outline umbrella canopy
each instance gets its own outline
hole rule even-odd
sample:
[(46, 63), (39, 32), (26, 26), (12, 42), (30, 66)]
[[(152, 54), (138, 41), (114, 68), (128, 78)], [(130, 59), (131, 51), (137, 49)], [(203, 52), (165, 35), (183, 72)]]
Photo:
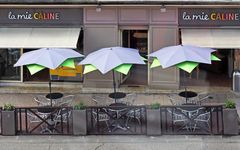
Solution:
[[(115, 71), (125, 74), (127, 74), (132, 66), (132, 64), (145, 64), (144, 59), (144, 58), (140, 56), (139, 51), (136, 49), (120, 47), (109, 47), (107, 48), (103, 48), (99, 50), (95, 51), (91, 53), (78, 64), (81, 65), (85, 65), (84, 68), (84, 74), (88, 73), (95, 70), (99, 70), (102, 74), (105, 74), (111, 70), (112, 70), (113, 74), (113, 81), (114, 93), (116, 93), (116, 86), (114, 72)], [(116, 98), (115, 101), (116, 103)]]
[(183, 62), (190, 61), (188, 62), (202, 63), (211, 64), (211, 53), (217, 50), (215, 50), (208, 48), (204, 48), (195, 46), (187, 45), (179, 45), (175, 46), (171, 46), (163, 48), (157, 51), (150, 54), (148, 55), (151, 57), (156, 57), (159, 61), (162, 67), (165, 68), (170, 67)]
[[(149, 55), (149, 56), (154, 58), (150, 68), (161, 66), (164, 68), (167, 68), (172, 66), (176, 66), (181, 69), (189, 73), (190, 73), (197, 67), (199, 63), (211, 64), (211, 61), (219, 61), (221, 60), (214, 55), (210, 53), (217, 51), (209, 48), (205, 48), (188, 45), (179, 45), (177, 46), (171, 46), (163, 48), (157, 51), (150, 54)], [(185, 86), (185, 96), (187, 91)], [(187, 102), (187, 95), (186, 97), (186, 104)]]
[[(54, 69), (55, 69), (60, 66), (62, 66), (75, 67), (74, 62), (72, 58), (83, 57), (83, 55), (71, 49), (50, 48), (49, 48), (42, 48), (40, 49), (24, 53), (19, 59), (14, 66), (15, 67), (26, 65), (29, 70), (31, 74), (31, 75), (45, 68)], [(49, 80), (49, 88), (51, 103), (51, 107), (52, 105), (51, 92), (51, 80)]]
[(93, 70), (97, 69), (103, 74), (104, 74), (117, 67), (123, 64), (145, 64), (137, 49), (128, 48), (120, 47), (110, 47), (106, 48), (103, 48), (99, 50), (95, 51), (91, 53), (84, 59), (78, 64), (83, 65), (90, 65), (94, 66)]
[(64, 61), (70, 58), (83, 57), (81, 54), (71, 49), (50, 48), (49, 48), (44, 48), (40, 49), (24, 53), (17, 62), (14, 66), (15, 67), (20, 66), (33, 64), (37, 64), (41, 66), (43, 66), (50, 69), (55, 69), (61, 65)]

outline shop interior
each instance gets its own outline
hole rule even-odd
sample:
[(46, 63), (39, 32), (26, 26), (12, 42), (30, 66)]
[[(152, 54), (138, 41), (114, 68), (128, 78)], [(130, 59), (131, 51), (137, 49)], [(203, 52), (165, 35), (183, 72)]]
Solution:
[(192, 73), (190, 73), (190, 74), (186, 72), (181, 70), (180, 72), (181, 78), (181, 85), (184, 86), (197, 86), (222, 87), (231, 87), (232, 81), (232, 74), (235, 67), (234, 68), (235, 52), (237, 50), (229, 49), (217, 49), (217, 51), (213, 53), (216, 56), (222, 60), (220, 61), (212, 61), (212, 64), (199, 64), (197, 68), (194, 69)]
[[(141, 56), (145, 58), (148, 52), (148, 31), (146, 30), (123, 30), (122, 33), (122, 46), (125, 47), (131, 48), (138, 49)], [(132, 86), (138, 86), (147, 85), (148, 75), (147, 65), (133, 65), (131, 69), (128, 74), (129, 75), (122, 75), (121, 80), (121, 85)]]
[(14, 67), (12, 66), (16, 63), (20, 56), (20, 49), (12, 49), (8, 48), (10, 49), (0, 49), (0, 80), (15, 81), (20, 81), (20, 67)]

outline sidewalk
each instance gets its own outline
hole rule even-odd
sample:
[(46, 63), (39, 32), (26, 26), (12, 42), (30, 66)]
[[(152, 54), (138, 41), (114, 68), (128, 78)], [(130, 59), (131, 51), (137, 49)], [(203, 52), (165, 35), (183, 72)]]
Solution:
[[(36, 104), (33, 100), (34, 97), (39, 94), (42, 95), (46, 95), (49, 91), (48, 84), (44, 83), (39, 84), (39, 83), (34, 84), (34, 83), (20, 83), (13, 86), (5, 86), (2, 82), (0, 85), (0, 106), (3, 106), (4, 103), (11, 103), (17, 106), (36, 106)], [(107, 95), (112, 92), (113, 92), (113, 88), (83, 88), (81, 84), (59, 83), (54, 83), (52, 86), (52, 92), (60, 92), (65, 94), (63, 95), (68, 95), (72, 94), (76, 96), (74, 103), (78, 103), (79, 101), (83, 101), (87, 105), (93, 105), (91, 98), (93, 93), (99, 93)], [(177, 93), (183, 90), (171, 90), (151, 89), (147, 89), (143, 87), (123, 87), (118, 89), (118, 91), (129, 93), (137, 93), (136, 104), (150, 104), (154, 102), (158, 102), (162, 105), (172, 105), (167, 96), (167, 94), (173, 93)], [(218, 87), (219, 88), (208, 88), (192, 87), (188, 87), (193, 91), (197, 92), (199, 94), (206, 93), (212, 96), (214, 98), (209, 102), (216, 103), (223, 103), (227, 99), (236, 99), (236, 103), (238, 100), (239, 102), (240, 94), (233, 93), (230, 89)]]
[(10, 137), (0, 136), (0, 150), (240, 150), (240, 136), (227, 137), (217, 136), (172, 136), (160, 136), (156, 137), (140, 136), (83, 136), (85, 137), (79, 136), (24, 136), (14, 136)]

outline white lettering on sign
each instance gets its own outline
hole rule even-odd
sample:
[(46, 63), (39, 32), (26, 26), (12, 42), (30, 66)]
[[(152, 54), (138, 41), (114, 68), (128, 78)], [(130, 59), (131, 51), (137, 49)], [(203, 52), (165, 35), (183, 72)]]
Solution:
[(207, 13), (206, 15), (203, 11), (201, 14), (193, 14), (191, 15), (186, 13), (188, 12), (183, 12), (182, 17), (183, 20), (200, 20), (204, 21), (209, 20), (209, 17)]
[(14, 13), (10, 11), (8, 14), (8, 18), (12, 20), (29, 20), (33, 19), (32, 16), (33, 15), (28, 12), (26, 12), (22, 14), (14, 14)]
[(56, 12), (38, 12), (30, 13), (27, 11), (23, 13), (19, 14), (14, 14), (14, 13), (10, 11), (8, 14), (8, 19), (13, 20), (60, 20), (60, 13)]
[(239, 13), (223, 12), (212, 12), (208, 14), (207, 14), (204, 12), (202, 12), (198, 14), (188, 14), (187, 12), (183, 12), (182, 15), (182, 19), (186, 21), (195, 20), (206, 21), (210, 20), (208, 21), (236, 21), (240, 20)]

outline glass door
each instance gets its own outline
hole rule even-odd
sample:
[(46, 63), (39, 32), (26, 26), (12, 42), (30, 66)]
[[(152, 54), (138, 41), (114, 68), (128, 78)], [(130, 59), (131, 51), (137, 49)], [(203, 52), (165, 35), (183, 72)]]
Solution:
[[(122, 46), (125, 47), (131, 48), (138, 49), (141, 56), (145, 58), (147, 58), (148, 50), (148, 31), (146, 30), (122, 30)], [(129, 75), (122, 75), (121, 80), (121, 85), (134, 86), (136, 86), (147, 85), (148, 73), (147, 69), (147, 65), (133, 65), (131, 69), (128, 74)]]

